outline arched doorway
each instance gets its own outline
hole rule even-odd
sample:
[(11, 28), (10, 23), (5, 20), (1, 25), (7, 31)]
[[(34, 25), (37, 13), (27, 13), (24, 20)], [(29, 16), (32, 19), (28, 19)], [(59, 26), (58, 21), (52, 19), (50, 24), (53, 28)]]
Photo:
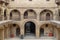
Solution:
[(10, 28), (10, 35), (11, 39), (13, 37), (19, 37), (20, 35), (20, 26), (19, 25), (14, 23), (15, 24), (10, 24), (9, 30)]
[(54, 33), (55, 29), (54, 25), (50, 24), (43, 24), (40, 28), (40, 37), (54, 37)]
[(24, 14), (24, 19), (36, 19), (37, 15), (35, 11), (31, 9), (29, 9), (25, 11)]
[(4, 20), (8, 19), (7, 18), (7, 14), (6, 16), (7, 10), (5, 8), (4, 13)]
[(46, 20), (50, 20), (50, 13), (47, 13), (46, 16)]
[(2, 16), (2, 9), (0, 7), (0, 21), (1, 21), (3, 17)]
[(18, 28), (20, 27), (16, 28), (16, 36), (19, 36), (20, 34), (20, 28)]
[(25, 25), (25, 35), (34, 35), (35, 37), (35, 29), (36, 31), (35, 27), (36, 27), (34, 23), (30, 21), (28, 22), (26, 22)]
[(40, 36), (44, 36), (44, 28), (40, 28)]

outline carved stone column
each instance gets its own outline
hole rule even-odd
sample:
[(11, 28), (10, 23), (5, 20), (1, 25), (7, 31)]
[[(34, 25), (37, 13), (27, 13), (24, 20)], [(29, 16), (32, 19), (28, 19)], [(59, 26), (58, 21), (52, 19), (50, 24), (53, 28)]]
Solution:
[(3, 26), (0, 28), (0, 40), (4, 40), (4, 29), (2, 28)]

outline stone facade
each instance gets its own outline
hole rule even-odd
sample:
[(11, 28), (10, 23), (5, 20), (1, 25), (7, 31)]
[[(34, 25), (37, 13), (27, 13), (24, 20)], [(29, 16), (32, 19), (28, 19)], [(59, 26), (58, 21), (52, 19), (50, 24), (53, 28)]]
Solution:
[(5, 40), (3, 39), (8, 38), (15, 37), (23, 35), (24, 37), (29, 35), (30, 33), (30, 35), (33, 34), (36, 38), (45, 37), (43, 36), (48, 37), (54, 37), (57, 39), (55, 40), (60, 40), (59, 38), (60, 36), (59, 32), (60, 34), (60, 28), (58, 28), (58, 24), (55, 25), (55, 24), (50, 21), (52, 20), (59, 21), (60, 14), (59, 16), (60, 12), (59, 14), (60, 4), (59, 6), (56, 2), (56, 0), (17, 0), (19, 1), (15, 0), (1, 0), (0, 3), (0, 21), (11, 20), (13, 21), (8, 23), (2, 24), (1, 23), (0, 33), (1, 37), (0, 35), (0, 40)]

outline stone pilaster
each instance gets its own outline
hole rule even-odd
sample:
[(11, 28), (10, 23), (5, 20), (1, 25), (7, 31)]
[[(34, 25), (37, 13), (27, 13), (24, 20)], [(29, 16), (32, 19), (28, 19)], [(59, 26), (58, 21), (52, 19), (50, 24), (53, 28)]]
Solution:
[(40, 16), (41, 15), (37, 14), (37, 20), (40, 20)]
[(25, 19), (24, 18), (22, 13), (21, 16), (21, 20)]
[(57, 19), (58, 15), (58, 11), (57, 8), (53, 14), (53, 20), (57, 20), (58, 18)]
[(21, 31), (20, 30), (21, 35), (24, 35), (24, 27), (20, 27)]
[(6, 29), (6, 38), (8, 38), (8, 26)]
[(36, 11), (37, 20), (39, 21), (40, 19), (40, 11)]
[(10, 12), (8, 8), (7, 9), (7, 20), (11, 19), (10, 18)]
[(58, 40), (59, 36), (58, 38), (58, 29), (56, 27), (55, 29), (54, 33), (55, 31), (55, 36), (56, 40)]
[(0, 29), (0, 40), (4, 40), (4, 30), (2, 29)]
[(36, 37), (39, 38), (39, 33), (40, 35), (39, 31), (39, 27), (36, 27)]
[(4, 9), (3, 7), (2, 14), (2, 20), (4, 20)]

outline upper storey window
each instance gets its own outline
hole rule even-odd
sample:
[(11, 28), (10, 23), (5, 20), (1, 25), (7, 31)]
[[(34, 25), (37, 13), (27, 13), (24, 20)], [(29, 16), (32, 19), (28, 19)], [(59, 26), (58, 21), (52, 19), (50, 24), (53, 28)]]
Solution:
[(40, 21), (48, 21), (53, 19), (53, 12), (50, 10), (46, 9), (42, 11), (41, 10), (40, 17)]
[(15, 0), (10, 0), (13, 1)]
[(35, 11), (31, 9), (29, 9), (25, 11), (24, 14), (24, 19), (36, 19), (36, 15), (37, 16)]
[(59, 10), (59, 17), (60, 15), (60, 8)]
[(49, 1), (51, 0), (47, 0), (45, 1)]
[(33, 0), (28, 0), (31, 1)]
[(12, 20), (19, 21), (20, 19), (20, 12), (17, 10), (15, 9), (11, 11), (10, 14), (10, 19)]

